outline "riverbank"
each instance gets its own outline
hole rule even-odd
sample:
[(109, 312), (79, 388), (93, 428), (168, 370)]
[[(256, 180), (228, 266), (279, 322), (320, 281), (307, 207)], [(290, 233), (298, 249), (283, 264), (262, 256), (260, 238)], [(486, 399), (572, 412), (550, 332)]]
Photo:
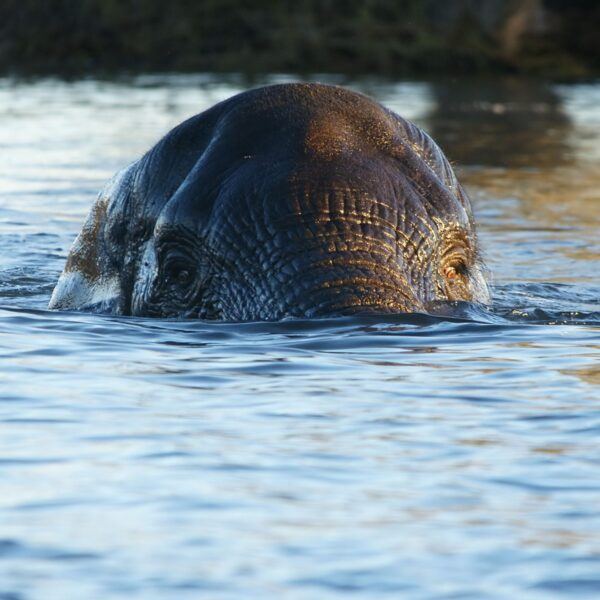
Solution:
[(521, 74), (563, 79), (579, 79), (600, 75), (600, 42), (596, 33), (600, 15), (600, 5), (584, 0), (565, 3), (554, 0), (495, 0), (443, 2), (439, 0), (410, 0), (398, 3), (375, 1), (319, 2), (312, 0), (255, 3), (251, 8), (240, 0), (206, 0), (195, 3), (173, 0), (167, 8), (157, 0), (108, 1), (104, 0), (58, 1), (43, 4), (35, 0), (7, 0), (0, 5), (0, 74), (77, 76), (95, 74), (208, 71), (259, 74), (269, 72), (371, 74), (390, 76)]

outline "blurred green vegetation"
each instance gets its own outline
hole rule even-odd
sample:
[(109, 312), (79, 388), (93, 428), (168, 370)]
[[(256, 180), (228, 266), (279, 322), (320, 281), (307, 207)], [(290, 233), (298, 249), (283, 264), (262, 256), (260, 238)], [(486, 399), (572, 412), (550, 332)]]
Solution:
[(40, 73), (79, 74), (105, 72), (174, 71), (236, 71), (250, 74), (268, 72), (335, 72), (357, 74), (417, 75), (499, 72), (532, 73), (560, 77), (583, 77), (600, 73), (600, 3), (596, 0), (285, 0), (63, 0), (0, 0), (0, 71), (7, 73)]

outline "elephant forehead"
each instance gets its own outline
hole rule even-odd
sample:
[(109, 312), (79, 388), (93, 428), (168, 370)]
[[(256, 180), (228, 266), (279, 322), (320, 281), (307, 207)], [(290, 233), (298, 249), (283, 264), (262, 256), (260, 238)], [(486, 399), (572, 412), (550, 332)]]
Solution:
[(352, 114), (337, 113), (312, 115), (307, 122), (302, 140), (305, 153), (321, 160), (333, 160), (346, 153), (351, 154), (359, 153), (367, 160), (371, 154), (374, 160), (380, 151), (388, 151), (394, 155), (403, 154), (404, 148), (398, 134), (398, 127), (385, 111), (375, 107), (370, 113), (359, 118)]
[(163, 209), (156, 225), (178, 227), (204, 234), (225, 228), (253, 230), (259, 224), (271, 232), (289, 224), (309, 226), (323, 222), (358, 223), (407, 229), (411, 223), (427, 222), (430, 228), (436, 228), (443, 223), (468, 227), (470, 219), (467, 206), (461, 202), (456, 188), (448, 185), (423, 157), (398, 141), (393, 128), (383, 121), (368, 131), (371, 141), (366, 143), (354, 123), (330, 117), (312, 120), (304, 134), (305, 152), (237, 155), (226, 161), (224, 155), (229, 149), (213, 145), (211, 154), (181, 186)]
[(231, 156), (272, 153), (285, 154), (298, 158), (304, 155), (326, 160), (345, 152), (366, 151), (385, 148), (393, 144), (395, 137), (402, 135), (395, 116), (378, 103), (360, 94), (331, 86), (300, 85), (274, 86), (253, 91), (236, 98), (226, 106), (219, 118), (215, 131), (219, 139), (211, 148), (219, 152), (225, 147)]

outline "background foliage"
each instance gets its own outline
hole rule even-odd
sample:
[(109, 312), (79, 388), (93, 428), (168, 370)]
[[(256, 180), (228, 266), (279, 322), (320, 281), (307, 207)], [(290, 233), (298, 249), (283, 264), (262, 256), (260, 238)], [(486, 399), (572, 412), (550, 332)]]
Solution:
[(600, 72), (600, 2), (593, 0), (168, 0), (0, 0), (0, 71), (73, 74), (95, 71), (237, 71), (251, 73), (274, 71), (403, 74), (498, 71), (548, 74), (558, 76), (584, 76)]

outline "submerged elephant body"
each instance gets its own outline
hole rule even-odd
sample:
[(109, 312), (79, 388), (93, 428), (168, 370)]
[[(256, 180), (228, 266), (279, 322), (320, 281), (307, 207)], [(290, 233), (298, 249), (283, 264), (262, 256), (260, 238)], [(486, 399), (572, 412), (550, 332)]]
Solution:
[(266, 87), (239, 94), (188, 120), (171, 131), (142, 158), (116, 176), (98, 198), (71, 252), (51, 299), (49, 308), (99, 311), (124, 315), (186, 317), (227, 320), (272, 320), (290, 316), (306, 317), (365, 312), (423, 312), (435, 300), (460, 300), (486, 302), (489, 298), (480, 260), (469, 201), (441, 150), (422, 130), (367, 97), (338, 87), (313, 84), (291, 84)]

